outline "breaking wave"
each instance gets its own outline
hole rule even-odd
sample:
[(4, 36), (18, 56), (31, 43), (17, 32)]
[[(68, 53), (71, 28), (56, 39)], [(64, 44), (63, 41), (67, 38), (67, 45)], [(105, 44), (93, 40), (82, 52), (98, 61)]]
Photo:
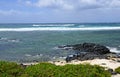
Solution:
[(120, 27), (82, 27), (78, 28), (74, 27), (30, 27), (28, 28), (0, 28), (0, 31), (88, 31), (86, 30), (91, 31), (107, 30), (120, 30)]
[(109, 48), (111, 52), (120, 53), (120, 50), (116, 49), (118, 48), (112, 47), (106, 47)]
[(57, 26), (61, 27), (65, 27), (74, 26), (76, 24), (34, 24), (31, 26), (38, 27), (55, 27), (53, 26), (57, 27), (55, 26), (59, 27)]

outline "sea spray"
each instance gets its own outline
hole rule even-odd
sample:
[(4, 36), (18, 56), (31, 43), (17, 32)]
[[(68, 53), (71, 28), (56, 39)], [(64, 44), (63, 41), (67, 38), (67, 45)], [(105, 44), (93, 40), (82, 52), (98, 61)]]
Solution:
[(116, 47), (108, 47), (107, 45), (107, 48), (109, 48), (111, 52), (120, 53), (120, 49), (119, 51)]

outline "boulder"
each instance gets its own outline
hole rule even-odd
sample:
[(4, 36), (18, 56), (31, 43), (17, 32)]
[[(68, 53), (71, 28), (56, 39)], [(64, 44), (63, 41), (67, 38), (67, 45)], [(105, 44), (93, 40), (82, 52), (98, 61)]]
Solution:
[(105, 46), (93, 43), (84, 43), (82, 44), (68, 45), (64, 45), (58, 46), (59, 49), (68, 50), (72, 50), (70, 49), (77, 51), (81, 53), (82, 52), (91, 52), (97, 54), (102, 54), (100, 55), (105, 54), (111, 53), (109, 49), (106, 47)]
[[(68, 62), (72, 60), (76, 60), (75, 59), (83, 61), (84, 60), (88, 60), (97, 59), (95, 58), (100, 59), (107, 59), (120, 58), (120, 54), (116, 53), (109, 52), (111, 51), (105, 46), (99, 44), (91, 43), (84, 43), (82, 44), (68, 45), (57, 46), (59, 47), (57, 48), (64, 50), (68, 50), (69, 51), (70, 50), (75, 51), (75, 54), (71, 55), (68, 55), (66, 58), (66, 62)], [(120, 59), (117, 59), (117, 61), (120, 61)]]
[(114, 70), (109, 68), (107, 71), (112, 75), (116, 75), (117, 73), (114, 71), (112, 71)]
[(69, 54), (66, 58), (66, 62), (68, 62), (72, 60), (76, 60), (75, 59), (83, 61), (84, 60), (90, 60), (98, 58), (101, 59), (107, 59), (108, 57), (109, 56), (105, 54), (110, 54), (111, 53), (109, 49), (106, 47), (105, 46), (93, 43), (85, 43), (81, 44), (69, 45), (58, 46), (58, 48), (65, 49), (65, 51), (67, 47), (68, 50), (72, 48), (73, 51), (76, 51), (77, 54), (73, 54), (72, 56), (70, 55), (69, 57)]
[(91, 52), (97, 54), (102, 54), (100, 55), (110, 53), (110, 50), (106, 47), (102, 45), (91, 43), (82, 43), (84, 44), (79, 44), (73, 45), (73, 50), (83, 51), (81, 52), (85, 51), (83, 52)]

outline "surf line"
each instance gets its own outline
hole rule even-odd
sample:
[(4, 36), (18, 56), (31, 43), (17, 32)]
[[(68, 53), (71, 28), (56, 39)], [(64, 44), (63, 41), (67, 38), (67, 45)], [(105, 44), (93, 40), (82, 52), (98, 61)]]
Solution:
[(36, 27), (38, 28), (34, 27), (30, 27), (32, 28), (0, 28), (0, 31), (78, 31), (76, 30), (81, 31), (88, 31), (86, 30), (90, 31), (94, 31), (105, 30), (120, 30), (120, 27), (90, 27), (78, 28), (74, 28), (60, 27), (43, 27), (45, 28), (41, 27)]

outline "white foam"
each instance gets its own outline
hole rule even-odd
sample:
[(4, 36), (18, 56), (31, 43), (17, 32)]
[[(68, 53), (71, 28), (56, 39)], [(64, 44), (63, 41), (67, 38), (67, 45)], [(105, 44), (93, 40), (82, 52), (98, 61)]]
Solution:
[(27, 57), (31, 57), (33, 55), (27, 54), (24, 55)]
[(120, 53), (120, 50), (116, 49), (118, 48), (112, 47), (106, 47), (109, 48), (111, 52), (113, 52)]
[(38, 27), (43, 26), (59, 26), (62, 27), (60, 26), (64, 27), (63, 26), (67, 27), (70, 26), (74, 26), (74, 24), (33, 24), (32, 26), (36, 27), (40, 26)]
[(39, 25), (33, 24), (32, 26), (41, 26)]
[(70, 28), (66, 27), (68, 28), (64, 27), (36, 27), (38, 28), (34, 27), (30, 27), (32, 28), (0, 28), (0, 31), (78, 31), (76, 30), (81, 31), (87, 31), (85, 30), (92, 31), (105, 30), (120, 30), (120, 27), (97, 27), (99, 28), (95, 27), (91, 27), (85, 28), (86, 27), (82, 28)]

